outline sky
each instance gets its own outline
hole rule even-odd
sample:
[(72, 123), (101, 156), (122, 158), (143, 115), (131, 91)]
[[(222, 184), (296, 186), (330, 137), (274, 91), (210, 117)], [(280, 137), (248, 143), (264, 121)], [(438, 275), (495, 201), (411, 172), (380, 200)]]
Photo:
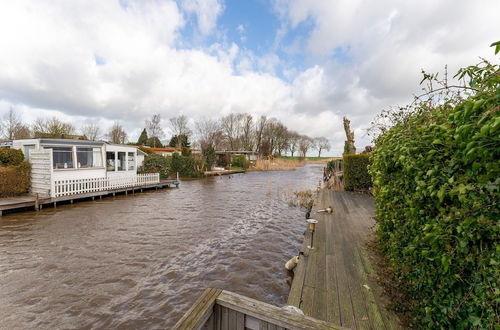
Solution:
[(366, 131), (374, 117), (383, 109), (409, 103), (413, 95), (421, 93), (420, 78), (422, 69), (431, 72), (443, 71), (445, 64), (451, 74), (461, 67), (477, 63), (483, 58), (498, 61), (489, 45), (500, 39), (500, 0), (422, 0), (416, 1), (314, 0), (0, 0), (0, 117), (12, 107), (29, 123), (40, 117), (56, 116), (78, 127), (88, 123), (98, 123), (103, 133), (118, 119), (133, 142), (137, 139), (147, 119), (160, 112), (165, 130), (168, 118), (183, 114), (192, 119), (217, 118), (232, 113), (247, 113), (277, 118), (292, 130), (314, 137), (326, 136), (333, 145), (329, 155), (342, 153), (345, 137), (341, 118), (347, 115), (355, 132), (358, 150), (372, 143)]

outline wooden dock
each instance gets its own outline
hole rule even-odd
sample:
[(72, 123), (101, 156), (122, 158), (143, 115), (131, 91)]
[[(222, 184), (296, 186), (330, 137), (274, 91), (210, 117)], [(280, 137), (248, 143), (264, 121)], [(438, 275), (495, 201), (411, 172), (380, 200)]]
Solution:
[(72, 203), (79, 200), (100, 198), (108, 196), (114, 196), (117, 194), (124, 194), (140, 192), (144, 190), (167, 188), (174, 185), (178, 187), (179, 183), (177, 180), (163, 180), (158, 183), (141, 185), (107, 190), (88, 193), (74, 194), (51, 198), (52, 197), (21, 196), (4, 198), (0, 198), (0, 217), (6, 211), (26, 209), (39, 210), (45, 205), (57, 206), (57, 203), (68, 201)]
[[(373, 220), (374, 210), (373, 200), (369, 195), (324, 189), (318, 192), (317, 202), (311, 213), (311, 218), (318, 220), (313, 239), (313, 249), (307, 249), (311, 241), (311, 234), (308, 230), (301, 250), (298, 264), (294, 271), (294, 277), (287, 304), (300, 308), (306, 315), (345, 327), (356, 329), (401, 329), (396, 315), (387, 309), (382, 290), (378, 283), (373, 263), (369, 255), (366, 245), (373, 236), (375, 221)], [(328, 207), (333, 207), (333, 213), (317, 212)]]
[(214, 176), (229, 175), (243, 173), (247, 172), (244, 170), (214, 170), (212, 171), (206, 171), (204, 172), (204, 176), (208, 177), (209, 176)]
[(218, 289), (206, 289), (205, 291), (185, 314), (176, 324), (173, 329), (176, 330), (200, 329), (207, 330), (283, 330), (287, 329), (294, 330), (332, 330), (341, 328), (320, 320), (315, 319), (301, 314), (268, 304), (243, 296), (231, 292)]

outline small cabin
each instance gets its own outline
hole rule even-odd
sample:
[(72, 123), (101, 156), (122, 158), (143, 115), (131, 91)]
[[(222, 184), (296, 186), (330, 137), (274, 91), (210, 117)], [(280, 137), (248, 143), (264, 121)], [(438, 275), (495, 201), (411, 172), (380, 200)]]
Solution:
[[(138, 164), (138, 149), (134, 146), (113, 144), (102, 141), (96, 141), (69, 139), (38, 138), (38, 139), (12, 140), (12, 148), (22, 150), (26, 159), (32, 164), (32, 193), (53, 197), (99, 191), (116, 187), (124, 187), (133, 186), (139, 183), (155, 183), (150, 181), (159, 182), (159, 177), (157, 173), (149, 174), (137, 174)], [(143, 159), (143, 153), (139, 152), (139, 156)]]

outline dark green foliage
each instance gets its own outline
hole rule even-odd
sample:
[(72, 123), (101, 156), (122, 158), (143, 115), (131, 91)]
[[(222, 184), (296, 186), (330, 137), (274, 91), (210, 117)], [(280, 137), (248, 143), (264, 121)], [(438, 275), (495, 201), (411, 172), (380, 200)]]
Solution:
[(26, 161), (22, 161), (16, 165), (6, 166), (0, 166), (0, 197), (6, 197), (20, 195), (29, 192), (31, 184), (31, 165)]
[(171, 170), (173, 174), (178, 172), (181, 177), (185, 177), (194, 178), (199, 177), (203, 174), (197, 170), (197, 166), (196, 162), (194, 158), (180, 155), (176, 152), (170, 157), (171, 165)]
[(500, 324), (499, 312), (500, 294), (500, 210), (499, 205), (500, 161), (500, 77), (497, 64), (485, 71), (476, 66), (461, 70), (458, 74), (471, 74), (471, 84), (478, 92), (467, 98), (446, 98), (436, 106), (424, 102), (376, 139), (376, 147), (373, 152), (370, 170), (373, 177), (379, 237), (382, 249), (395, 271), (396, 280), (402, 284), (414, 318), (414, 325), (418, 327), (447, 329), (494, 328)]
[(348, 154), (349, 154), (349, 145), (347, 140), (346, 142), (345, 140), (344, 145), (343, 155)]
[(146, 129), (144, 128), (140, 135), (140, 136), (137, 142), (137, 145), (142, 146), (148, 145), (148, 138)]
[(163, 146), (161, 142), (158, 137), (152, 137), (147, 139), (147, 145), (151, 147), (158, 148), (162, 148)]
[(169, 143), (169, 146), (171, 147), (178, 148), (176, 147), (183, 148), (190, 148), (190, 143), (187, 135), (182, 134), (178, 136), (176, 135), (172, 137)]
[(0, 148), (0, 165), (3, 166), (8, 166), (13, 165), (15, 166), (21, 164), (24, 160), (24, 155), (22, 151), (18, 149), (4, 148)]
[(372, 182), (370, 174), (368, 172), (368, 166), (370, 162), (369, 154), (348, 154), (343, 156), (343, 164), (344, 186), (345, 191), (353, 191), (366, 190), (372, 187)]
[(234, 155), (232, 159), (232, 166), (239, 167), (244, 169), (248, 169), (250, 165), (250, 162), (245, 155)]
[(204, 170), (209, 171), (212, 169), (212, 165), (213, 166), (216, 159), (216, 155), (215, 150), (212, 146), (208, 146), (204, 148), (203, 147), (202, 153), (204, 160)]
[(327, 163), (327, 170), (332, 171), (334, 171), (336, 169), (341, 169), (342, 167), (342, 159), (334, 159), (336, 160), (332, 160)]
[(190, 148), (184, 148), (186, 147), (182, 148), (181, 153), (182, 156), (189, 157), (192, 155), (192, 152)]
[(169, 159), (158, 154), (151, 153), (145, 156), (143, 164), (140, 170), (141, 173), (159, 173), (161, 179), (167, 179), (171, 173), (171, 165)]

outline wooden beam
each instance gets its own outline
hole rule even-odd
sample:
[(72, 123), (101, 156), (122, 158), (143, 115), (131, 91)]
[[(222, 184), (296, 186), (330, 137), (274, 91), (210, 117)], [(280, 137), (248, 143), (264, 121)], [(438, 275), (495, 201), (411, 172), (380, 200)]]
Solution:
[(210, 317), (212, 315), (216, 299), (222, 291), (221, 289), (207, 288), (202, 294), (196, 301), (192, 306), (176, 324), (173, 328), (174, 330), (197, 329), (201, 328)]
[(281, 327), (292, 330), (298, 329), (309, 330), (323, 330), (342, 329), (342, 327), (293, 312), (288, 311), (284, 309), (240, 295), (227, 291), (222, 291), (216, 299), (216, 303), (219, 305), (269, 323)]

